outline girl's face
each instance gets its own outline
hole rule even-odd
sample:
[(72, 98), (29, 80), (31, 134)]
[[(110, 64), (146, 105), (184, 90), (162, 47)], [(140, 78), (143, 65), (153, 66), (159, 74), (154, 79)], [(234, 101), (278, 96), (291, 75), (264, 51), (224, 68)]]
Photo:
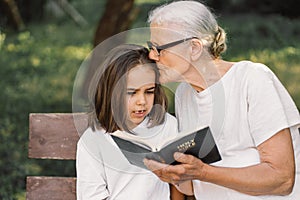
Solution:
[(126, 95), (127, 102), (128, 118), (131, 123), (136, 126), (141, 123), (144, 119), (150, 112), (152, 108), (154, 103), (155, 83), (155, 73), (150, 66), (137, 66), (133, 68), (128, 72), (127, 81), (127, 97)]

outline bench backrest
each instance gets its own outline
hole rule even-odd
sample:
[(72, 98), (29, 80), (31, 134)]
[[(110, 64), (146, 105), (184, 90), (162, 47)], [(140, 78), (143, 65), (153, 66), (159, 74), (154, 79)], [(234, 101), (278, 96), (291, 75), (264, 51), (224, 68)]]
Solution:
[[(82, 114), (62, 113), (36, 113), (29, 115), (29, 141), (28, 154), (29, 158), (48, 159), (76, 160), (76, 146), (80, 136), (87, 127), (87, 116)], [(59, 177), (51, 176), (53, 177), (37, 176), (28, 176), (26, 182), (26, 200), (56, 200), (60, 199), (69, 200), (76, 200), (76, 177)], [(74, 123), (74, 117), (76, 117), (76, 127)]]

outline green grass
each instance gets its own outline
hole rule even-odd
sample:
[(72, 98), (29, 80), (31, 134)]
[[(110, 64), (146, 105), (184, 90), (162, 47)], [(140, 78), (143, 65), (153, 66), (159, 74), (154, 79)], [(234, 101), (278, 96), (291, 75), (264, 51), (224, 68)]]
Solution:
[[(91, 43), (97, 20), (100, 15), (95, 11), (87, 10), (83, 12), (89, 23), (88, 27), (80, 28), (68, 18), (63, 18), (58, 21), (50, 20), (42, 23), (30, 24), (25, 32), (16, 34), (5, 32), (0, 34), (0, 52), (1, 56), (0, 63), (0, 88), (1, 92), (0, 101), (0, 144), (0, 168), (1, 172), (0, 199), (24, 199), (25, 177), (29, 175), (74, 175), (74, 161), (69, 163), (43, 160), (39, 161), (27, 159), (28, 123), (28, 114), (34, 112), (72, 112), (72, 92), (75, 75), (81, 64), (92, 48)], [(278, 16), (264, 17), (249, 15), (245, 16), (224, 16), (220, 19), (222, 25), (229, 34), (229, 49), (223, 58), (235, 61), (248, 59), (266, 64), (275, 72), (291, 94), (299, 109), (300, 107), (300, 94), (299, 90), (300, 76), (300, 40), (299, 36), (300, 30), (300, 23), (296, 20), (289, 20)], [(133, 27), (138, 27), (146, 25), (141, 21), (146, 19), (146, 10), (142, 10)], [(79, 0), (75, 6), (81, 7)], [(94, 14), (89, 19), (87, 13)], [(152, 7), (148, 6), (142, 9)]]

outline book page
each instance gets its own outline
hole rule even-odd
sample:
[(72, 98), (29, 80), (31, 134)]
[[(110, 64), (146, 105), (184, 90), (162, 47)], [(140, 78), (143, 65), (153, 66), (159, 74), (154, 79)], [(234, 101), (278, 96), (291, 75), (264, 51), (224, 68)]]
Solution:
[(170, 144), (175, 141), (179, 140), (179, 139), (191, 134), (199, 130), (206, 128), (207, 127), (201, 127), (203, 128), (198, 128), (193, 131), (185, 132), (180, 132), (177, 137), (173, 137), (164, 141), (165, 142), (161, 142), (160, 145), (156, 146), (155, 144), (151, 144), (147, 139), (142, 138), (138, 138), (137, 136), (121, 131), (117, 131), (111, 134), (125, 140), (127, 140), (133, 143), (150, 150), (154, 152), (161, 150), (164, 147)]
[(194, 133), (207, 127), (208, 126), (204, 126), (202, 127), (196, 128), (192, 131), (179, 132), (177, 137), (173, 138), (171, 138), (162, 143), (161, 144), (158, 148), (157, 146), (158, 150), (159, 150), (175, 141), (176, 141), (186, 136)]
[(154, 144), (149, 143), (149, 142), (145, 140), (147, 139), (139, 138), (137, 137), (128, 133), (121, 131), (115, 131), (115, 132), (110, 135), (112, 135), (120, 138), (131, 142), (140, 146), (149, 150), (154, 151), (155, 149)]

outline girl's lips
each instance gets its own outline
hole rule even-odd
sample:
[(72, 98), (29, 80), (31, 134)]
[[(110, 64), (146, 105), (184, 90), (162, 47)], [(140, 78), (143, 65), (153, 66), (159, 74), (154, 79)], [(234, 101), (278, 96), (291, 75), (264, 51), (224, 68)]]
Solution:
[(146, 110), (135, 110), (137, 111), (133, 111), (134, 116), (137, 117), (144, 117), (146, 112)]

